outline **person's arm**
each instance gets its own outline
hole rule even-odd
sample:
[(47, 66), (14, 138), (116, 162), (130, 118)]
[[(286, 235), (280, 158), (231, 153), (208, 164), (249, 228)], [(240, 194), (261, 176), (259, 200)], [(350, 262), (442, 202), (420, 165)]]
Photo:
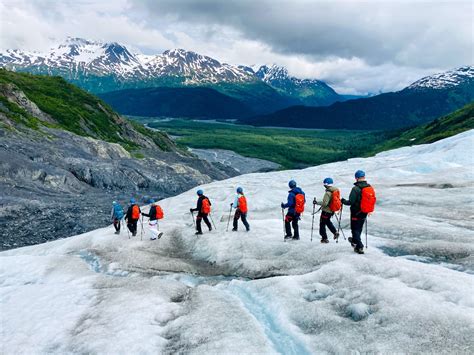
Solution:
[(327, 207), (329, 205), (332, 193), (330, 191), (326, 191), (323, 197), (323, 199), (321, 205), (321, 209), (323, 209)]
[(289, 193), (288, 195), (287, 202), (286, 204), (282, 204), (282, 208), (289, 208), (293, 206), (294, 206), (294, 200), (295, 198), (293, 193)]
[(126, 213), (125, 220), (127, 220), (127, 221), (131, 219), (130, 217), (131, 215), (131, 210), (132, 206), (128, 206), (130, 207), (128, 208)]
[(197, 204), (196, 208), (193, 209), (192, 207), (190, 210), (192, 212), (197, 211), (197, 212), (201, 211), (202, 207), (202, 200), (203, 199), (199, 198), (198, 197)]
[(341, 202), (345, 205), (351, 206), (356, 204), (357, 203), (358, 193), (359, 188), (357, 187), (353, 187), (349, 196), (349, 200), (343, 199), (341, 199)]
[(236, 196), (233, 203), (232, 202), (232, 207), (235, 209), (237, 209), (239, 204), (239, 197), (237, 194)]
[(115, 210), (114, 207), (112, 207), (111, 216), (112, 221), (114, 218), (114, 216), (115, 212), (114, 214)]

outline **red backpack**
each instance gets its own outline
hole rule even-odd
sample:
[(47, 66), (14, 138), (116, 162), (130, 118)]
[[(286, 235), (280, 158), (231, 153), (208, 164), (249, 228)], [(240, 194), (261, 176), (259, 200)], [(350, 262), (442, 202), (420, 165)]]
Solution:
[(361, 199), (360, 208), (361, 212), (366, 213), (372, 213), (374, 210), (376, 202), (376, 196), (375, 191), (373, 187), (369, 185), (369, 186), (365, 187), (361, 189)]
[(156, 210), (156, 219), (163, 219), (164, 217), (164, 213), (162, 208), (160, 207), (162, 206), (157, 205), (155, 206)]
[(211, 211), (211, 207), (210, 202), (208, 198), (204, 198), (206, 199), (203, 199), (202, 204), (201, 212), (207, 214), (209, 214)]
[(238, 207), (241, 213), (247, 213), (248, 210), (246, 197), (242, 195), (242, 196), (239, 197), (238, 202)]
[(131, 214), (131, 218), (134, 220), (138, 220), (140, 217), (140, 210), (138, 206), (139, 205), (133, 205), (132, 208)]
[(334, 212), (338, 212), (341, 208), (342, 205), (340, 197), (340, 191), (338, 190), (336, 190), (332, 192), (332, 193), (330, 202), (328, 206), (331, 211)]
[(300, 214), (304, 212), (305, 202), (305, 196), (302, 194), (296, 194), (295, 199), (295, 212), (299, 214)]

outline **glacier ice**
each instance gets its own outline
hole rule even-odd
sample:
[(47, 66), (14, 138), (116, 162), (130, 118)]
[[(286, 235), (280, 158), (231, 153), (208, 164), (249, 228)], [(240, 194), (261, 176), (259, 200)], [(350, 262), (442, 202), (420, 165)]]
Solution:
[[(474, 175), (473, 162), (474, 130), (432, 144), (398, 149), (365, 159), (354, 159), (301, 170), (245, 175), (201, 186), (212, 201), (217, 230), (196, 238), (190, 222), (189, 207), (195, 204), (195, 190), (161, 201), (167, 217), (160, 225), (165, 234), (161, 240), (153, 241), (114, 235), (111, 227), (48, 243), (0, 253), (0, 290), (2, 353), (290, 353), (474, 353), (474, 306), (473, 199)], [(322, 179), (331, 175), (345, 197), (350, 191), (354, 171), (362, 167), (377, 190), (379, 201), (376, 211), (369, 219), (369, 247), (365, 255), (356, 255), (344, 240), (323, 245), (309, 240), (311, 220), (308, 212), (301, 221), (301, 242), (283, 243), (280, 203), (286, 196), (287, 181), (294, 177), (309, 196), (323, 196)], [(252, 232), (225, 232), (227, 208), (233, 197), (235, 186), (244, 186), (249, 202)], [(345, 210), (342, 226), (349, 236), (349, 217)]]

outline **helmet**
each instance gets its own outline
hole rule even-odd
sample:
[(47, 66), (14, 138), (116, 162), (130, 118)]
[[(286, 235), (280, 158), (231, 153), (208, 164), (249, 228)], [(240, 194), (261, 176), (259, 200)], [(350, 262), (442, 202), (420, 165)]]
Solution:
[(135, 204), (136, 202), (137, 201), (133, 198), (131, 198), (130, 201), (131, 204)]
[(154, 199), (150, 199), (149, 202), (150, 203), (152, 204), (156, 202), (155, 201)]
[(359, 170), (355, 172), (355, 178), (358, 179), (364, 177), (365, 177), (365, 172), (361, 170)]
[(203, 190), (199, 189), (197, 192), (197, 195), (201, 196), (202, 194), (203, 196)]
[(112, 204), (115, 205), (118, 203), (115, 201), (113, 201)]
[(243, 193), (243, 188), (242, 187), (238, 187), (236, 191), (238, 193)]
[(290, 188), (293, 188), (297, 186), (297, 185), (296, 181), (292, 180), (290, 180), (288, 184)]
[(324, 185), (332, 185), (333, 183), (333, 179), (329, 177), (327, 178), (325, 178), (323, 182)]

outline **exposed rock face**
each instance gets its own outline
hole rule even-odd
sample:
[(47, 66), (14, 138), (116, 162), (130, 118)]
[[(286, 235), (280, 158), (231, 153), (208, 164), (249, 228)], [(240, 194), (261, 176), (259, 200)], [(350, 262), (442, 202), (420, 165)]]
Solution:
[(142, 159), (135, 159), (119, 145), (82, 137), (61, 130), (45, 129), (50, 138), (46, 139), (44, 134), (32, 131), (28, 134), (0, 129), (0, 188), (3, 192), (0, 197), (0, 240), (2, 249), (32, 244), (69, 236), (104, 226), (108, 223), (112, 199), (126, 204), (132, 195), (140, 201), (146, 197), (161, 198), (179, 193), (197, 185), (232, 176), (237, 174), (234, 170), (224, 167), (220, 170), (208, 163), (191, 156), (183, 156), (173, 152), (150, 151), (148, 156)]
[[(131, 196), (144, 204), (150, 198), (158, 199), (180, 193), (197, 185), (237, 175), (238, 171), (220, 164), (211, 164), (177, 148), (168, 137), (162, 137), (166, 142), (167, 151), (161, 151), (153, 139), (134, 129), (133, 125), (115, 113), (113, 119), (127, 139), (141, 148), (132, 154), (119, 144), (81, 136), (65, 130), (42, 124), (29, 128), (4, 104), (0, 102), (0, 196), (0, 249), (7, 249), (61, 238), (92, 230), (110, 223), (111, 202), (116, 199), (125, 207)], [(0, 95), (42, 122), (55, 123), (54, 119), (45, 113), (20, 90), (8, 84), (0, 87)], [(190, 201), (191, 206), (196, 201)]]

